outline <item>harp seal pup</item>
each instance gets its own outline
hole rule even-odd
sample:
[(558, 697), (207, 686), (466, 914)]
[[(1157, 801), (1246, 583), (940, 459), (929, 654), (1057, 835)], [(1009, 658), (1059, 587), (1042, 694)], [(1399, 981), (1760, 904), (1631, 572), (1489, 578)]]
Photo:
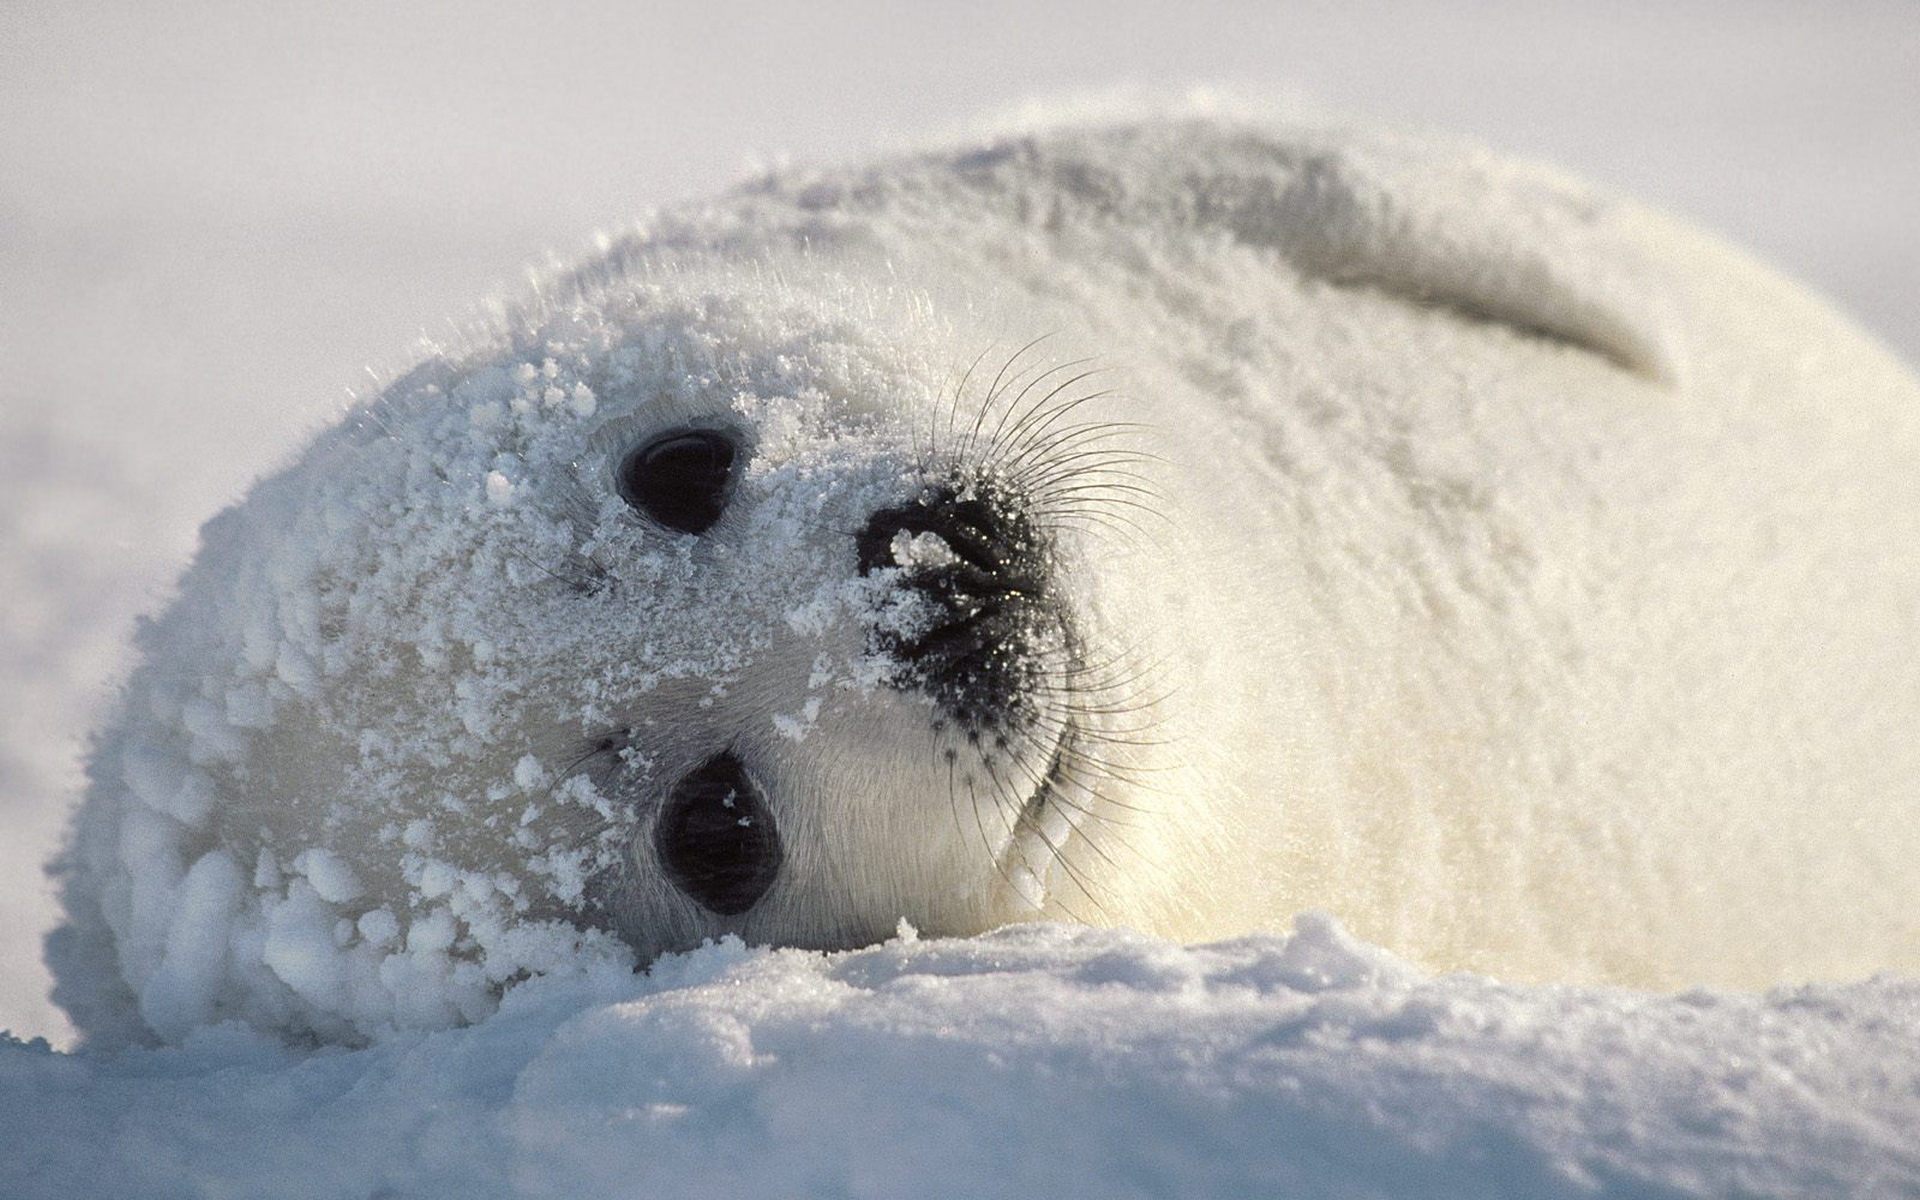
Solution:
[(1186, 940), (1264, 927), (1314, 907), (1421, 964), (1534, 980), (1745, 986), (1920, 966), (1920, 672), (1920, 391), (1911, 375), (1819, 301), (1703, 234), (1549, 171), (1448, 142), (1383, 133), (1170, 120), (1048, 131), (842, 169), (781, 171), (710, 203), (661, 214), (459, 344), (437, 348), (211, 523), (175, 602), (140, 633), (144, 661), (99, 743), (61, 871), (68, 922), (49, 939), (59, 998), (95, 1039), (175, 1039), (222, 1019), (334, 1042), (479, 1018), (524, 976), (648, 958), (716, 936), (821, 949), (1047, 917), (1125, 923)]

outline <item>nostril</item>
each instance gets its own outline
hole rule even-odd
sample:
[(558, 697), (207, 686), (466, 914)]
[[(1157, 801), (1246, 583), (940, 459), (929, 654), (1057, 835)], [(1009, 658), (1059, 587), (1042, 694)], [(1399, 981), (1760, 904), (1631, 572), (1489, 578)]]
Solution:
[(781, 868), (783, 852), (773, 815), (762, 792), (735, 754), (724, 752), (709, 759), (680, 780), (671, 791), (655, 824), (654, 845), (660, 864), (675, 887), (710, 911), (727, 916), (738, 915), (753, 907), (772, 885)]

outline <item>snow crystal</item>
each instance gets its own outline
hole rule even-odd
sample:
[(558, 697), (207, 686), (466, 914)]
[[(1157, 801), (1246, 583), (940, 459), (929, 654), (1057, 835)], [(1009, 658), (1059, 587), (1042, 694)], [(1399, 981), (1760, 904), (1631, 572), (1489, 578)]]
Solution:
[(798, 742), (803, 741), (818, 718), (821, 710), (821, 699), (811, 696), (804, 704), (798, 714), (775, 714), (772, 718), (773, 725), (779, 735), (791, 741)]
[(394, 915), (385, 908), (371, 910), (361, 915), (356, 924), (359, 934), (371, 945), (382, 946), (389, 945), (399, 934), (399, 924)]
[(515, 785), (524, 791), (531, 790), (544, 784), (547, 778), (545, 770), (537, 758), (531, 755), (525, 755), (515, 764), (513, 777)]
[(335, 904), (346, 903), (361, 894), (363, 886), (350, 864), (338, 854), (324, 848), (315, 847), (301, 852), (293, 861), (293, 869), (305, 875), (315, 891), (322, 899)]
[(504, 474), (497, 470), (488, 472), (485, 481), (486, 496), (489, 504), (498, 507), (505, 507), (512, 502), (515, 492), (515, 486)]
[(276, 976), (301, 998), (322, 1012), (340, 1012), (345, 1000), (340, 956), (332, 933), (338, 917), (315, 889), (304, 881), (295, 881), (289, 888), (285, 899), (269, 909), (263, 960)]
[(190, 869), (177, 892), (162, 959), (140, 998), (141, 1018), (164, 1037), (178, 1039), (215, 1018), (214, 1003), (228, 948), (229, 929), (240, 901), (242, 878), (231, 857), (219, 850), (207, 853)]
[(894, 536), (889, 548), (895, 565), (905, 569), (940, 567), (960, 562), (959, 557), (940, 534), (929, 532), (915, 534), (902, 530)]

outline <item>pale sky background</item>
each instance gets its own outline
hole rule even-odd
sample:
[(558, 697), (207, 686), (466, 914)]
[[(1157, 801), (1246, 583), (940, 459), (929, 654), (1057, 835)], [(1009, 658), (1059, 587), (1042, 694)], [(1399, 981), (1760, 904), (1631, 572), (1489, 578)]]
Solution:
[(58, 1035), (65, 1026), (45, 1001), (37, 944), (54, 911), (38, 872), (78, 786), (81, 736), (109, 699), (133, 615), (162, 601), (200, 522), (381, 372), (406, 365), (409, 344), (552, 255), (569, 256), (649, 206), (718, 191), (757, 163), (846, 158), (1044, 95), (1132, 85), (1172, 88), (1209, 81), (1351, 117), (1449, 129), (1604, 181), (1722, 231), (1833, 298), (1912, 363), (1920, 352), (1920, 3), (1377, 3), (659, 3), (195, 5), (0, 0), (0, 474), (0, 924), (0, 1028)]

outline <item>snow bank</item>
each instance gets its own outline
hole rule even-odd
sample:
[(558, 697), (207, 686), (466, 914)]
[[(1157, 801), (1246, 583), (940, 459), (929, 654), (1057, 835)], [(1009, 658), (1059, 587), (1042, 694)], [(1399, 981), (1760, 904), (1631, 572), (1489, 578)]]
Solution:
[(171, 1049), (68, 1056), (17, 1041), (0, 1045), (0, 1116), (10, 1135), (0, 1159), (0, 1193), (11, 1197), (259, 1195), (311, 1197), (566, 1196), (1661, 1196), (1920, 1196), (1920, 982), (1888, 979), (1749, 995), (1516, 987), (1473, 976), (1427, 977), (1311, 915), (1294, 932), (1189, 948), (1118, 931), (1031, 924), (968, 940), (899, 939), (867, 950), (830, 954), (749, 949), (733, 940), (662, 960), (645, 976), (614, 969), (532, 981), (510, 992), (493, 1018), (469, 1028), (383, 1040), (366, 1049), (299, 1054), (228, 1024)]

